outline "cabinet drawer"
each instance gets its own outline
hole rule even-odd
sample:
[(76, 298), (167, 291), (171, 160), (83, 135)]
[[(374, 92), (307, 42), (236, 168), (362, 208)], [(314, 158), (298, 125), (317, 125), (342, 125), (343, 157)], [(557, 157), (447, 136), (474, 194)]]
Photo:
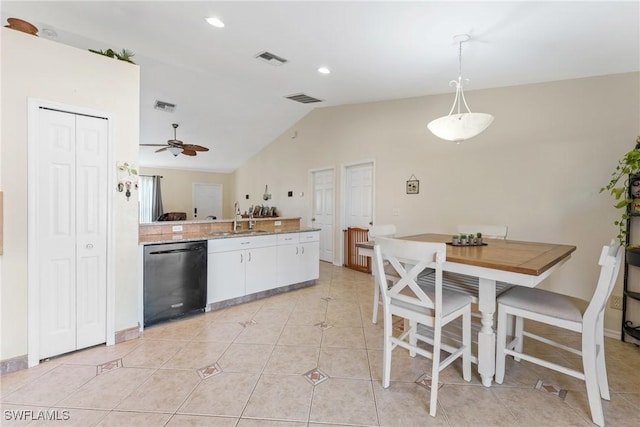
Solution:
[(310, 232), (301, 232), (299, 235), (299, 239), (300, 243), (312, 242), (316, 242), (319, 241), (319, 231), (312, 231)]
[(262, 247), (275, 246), (277, 241), (276, 235), (268, 235), (264, 236), (248, 236), (232, 237), (217, 239), (208, 240), (208, 253), (213, 253)]
[(299, 233), (286, 233), (282, 234), (278, 234), (277, 237), (277, 244), (279, 245), (298, 244), (299, 242)]

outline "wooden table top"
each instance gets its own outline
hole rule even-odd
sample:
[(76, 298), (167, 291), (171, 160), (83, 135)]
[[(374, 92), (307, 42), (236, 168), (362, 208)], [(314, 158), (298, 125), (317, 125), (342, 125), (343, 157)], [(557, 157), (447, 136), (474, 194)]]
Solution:
[[(487, 245), (479, 246), (459, 246), (447, 245), (446, 261), (452, 262), (538, 276), (566, 258), (576, 250), (576, 246), (556, 244), (495, 239), (483, 239)], [(415, 241), (447, 243), (451, 241), (452, 235), (434, 234), (421, 234), (396, 238)], [(373, 242), (356, 243), (356, 247), (367, 249), (373, 249)]]

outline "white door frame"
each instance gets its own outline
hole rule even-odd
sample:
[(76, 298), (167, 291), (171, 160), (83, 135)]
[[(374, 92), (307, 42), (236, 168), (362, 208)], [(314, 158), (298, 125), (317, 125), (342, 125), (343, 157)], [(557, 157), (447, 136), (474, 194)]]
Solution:
[(340, 265), (344, 265), (344, 234), (341, 230), (345, 230), (347, 226), (346, 221), (347, 214), (346, 193), (347, 169), (351, 167), (368, 164), (372, 164), (372, 222), (374, 222), (376, 199), (376, 166), (375, 159), (371, 159), (369, 160), (364, 160), (342, 164), (341, 169), (341, 177), (340, 200), (341, 206), (340, 211), (341, 211), (339, 240), (340, 244), (339, 251), (339, 255)]
[(333, 264), (338, 266), (341, 265), (339, 260), (336, 262), (336, 252), (336, 244), (338, 241), (335, 237), (336, 226), (338, 225), (335, 220), (336, 216), (336, 185), (335, 167), (326, 167), (324, 168), (319, 168), (309, 169), (308, 173), (310, 186), (309, 193), (312, 195), (311, 200), (311, 204), (308, 208), (309, 214), (307, 224), (309, 227), (313, 227), (312, 218), (314, 214), (315, 186), (314, 173), (326, 171), (331, 171), (333, 175), (333, 184), (334, 193), (333, 191), (332, 215), (334, 219), (332, 233), (333, 231)]
[[(42, 107), (57, 110), (68, 113), (101, 117), (108, 120), (107, 152), (107, 176), (108, 188), (116, 188), (115, 173), (115, 164), (113, 159), (114, 131), (115, 114), (96, 110), (34, 98), (28, 98), (28, 113), (27, 120), (28, 132), (27, 136), (28, 172), (28, 258), (27, 262), (28, 274), (28, 331), (28, 366), (32, 367), (39, 364), (39, 345), (40, 339), (39, 316), (40, 312), (39, 287), (37, 268), (39, 264), (36, 236), (36, 213), (38, 205), (36, 198), (36, 183), (35, 162), (38, 139), (39, 119), (38, 110)], [(113, 191), (107, 191), (107, 265), (106, 271), (107, 277), (106, 286), (107, 290), (106, 301), (106, 345), (113, 345), (115, 341), (115, 316), (114, 243), (115, 239), (113, 224)]]

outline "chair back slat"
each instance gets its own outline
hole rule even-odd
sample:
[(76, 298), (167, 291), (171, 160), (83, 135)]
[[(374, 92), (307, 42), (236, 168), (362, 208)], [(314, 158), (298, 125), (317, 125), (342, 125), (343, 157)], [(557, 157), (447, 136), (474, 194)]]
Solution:
[(613, 242), (608, 246), (604, 246), (601, 252), (599, 263), (601, 267), (597, 285), (591, 300), (583, 316), (583, 321), (586, 328), (588, 323), (593, 327), (598, 317), (605, 309), (606, 303), (612, 292), (618, 275), (624, 250), (617, 241)]
[[(383, 301), (386, 307), (394, 299), (431, 308), (435, 308), (437, 313), (442, 305), (442, 265), (446, 258), (446, 245), (442, 243), (436, 243), (418, 242), (380, 237), (375, 239), (374, 254), (374, 266), (376, 270), (376, 277), (382, 293)], [(420, 287), (417, 282), (418, 275), (426, 268), (435, 268), (435, 300), (431, 299)], [(389, 262), (400, 278), (391, 288), (387, 288), (384, 278), (384, 261)]]
[(395, 237), (396, 231), (396, 226), (393, 224), (385, 224), (383, 225), (376, 225), (369, 228), (368, 232), (369, 240), (374, 242), (376, 237)]

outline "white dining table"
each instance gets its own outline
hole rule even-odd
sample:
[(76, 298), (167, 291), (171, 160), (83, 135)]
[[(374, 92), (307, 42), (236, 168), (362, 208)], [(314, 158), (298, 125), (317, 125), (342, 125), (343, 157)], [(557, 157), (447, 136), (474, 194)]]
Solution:
[[(496, 310), (496, 290), (498, 282), (529, 287), (535, 287), (548, 277), (570, 258), (576, 247), (569, 245), (496, 239), (485, 239), (486, 246), (459, 246), (447, 245), (447, 256), (442, 269), (446, 272), (458, 273), (477, 278), (478, 294), (478, 308), (481, 315), (481, 327), (477, 336), (478, 352), (478, 370), (484, 386), (491, 386), (495, 370), (495, 347), (494, 314)], [(452, 235), (436, 234), (421, 234), (396, 238), (414, 241), (450, 243)], [(374, 242), (361, 242), (356, 245), (359, 255), (372, 257)]]

